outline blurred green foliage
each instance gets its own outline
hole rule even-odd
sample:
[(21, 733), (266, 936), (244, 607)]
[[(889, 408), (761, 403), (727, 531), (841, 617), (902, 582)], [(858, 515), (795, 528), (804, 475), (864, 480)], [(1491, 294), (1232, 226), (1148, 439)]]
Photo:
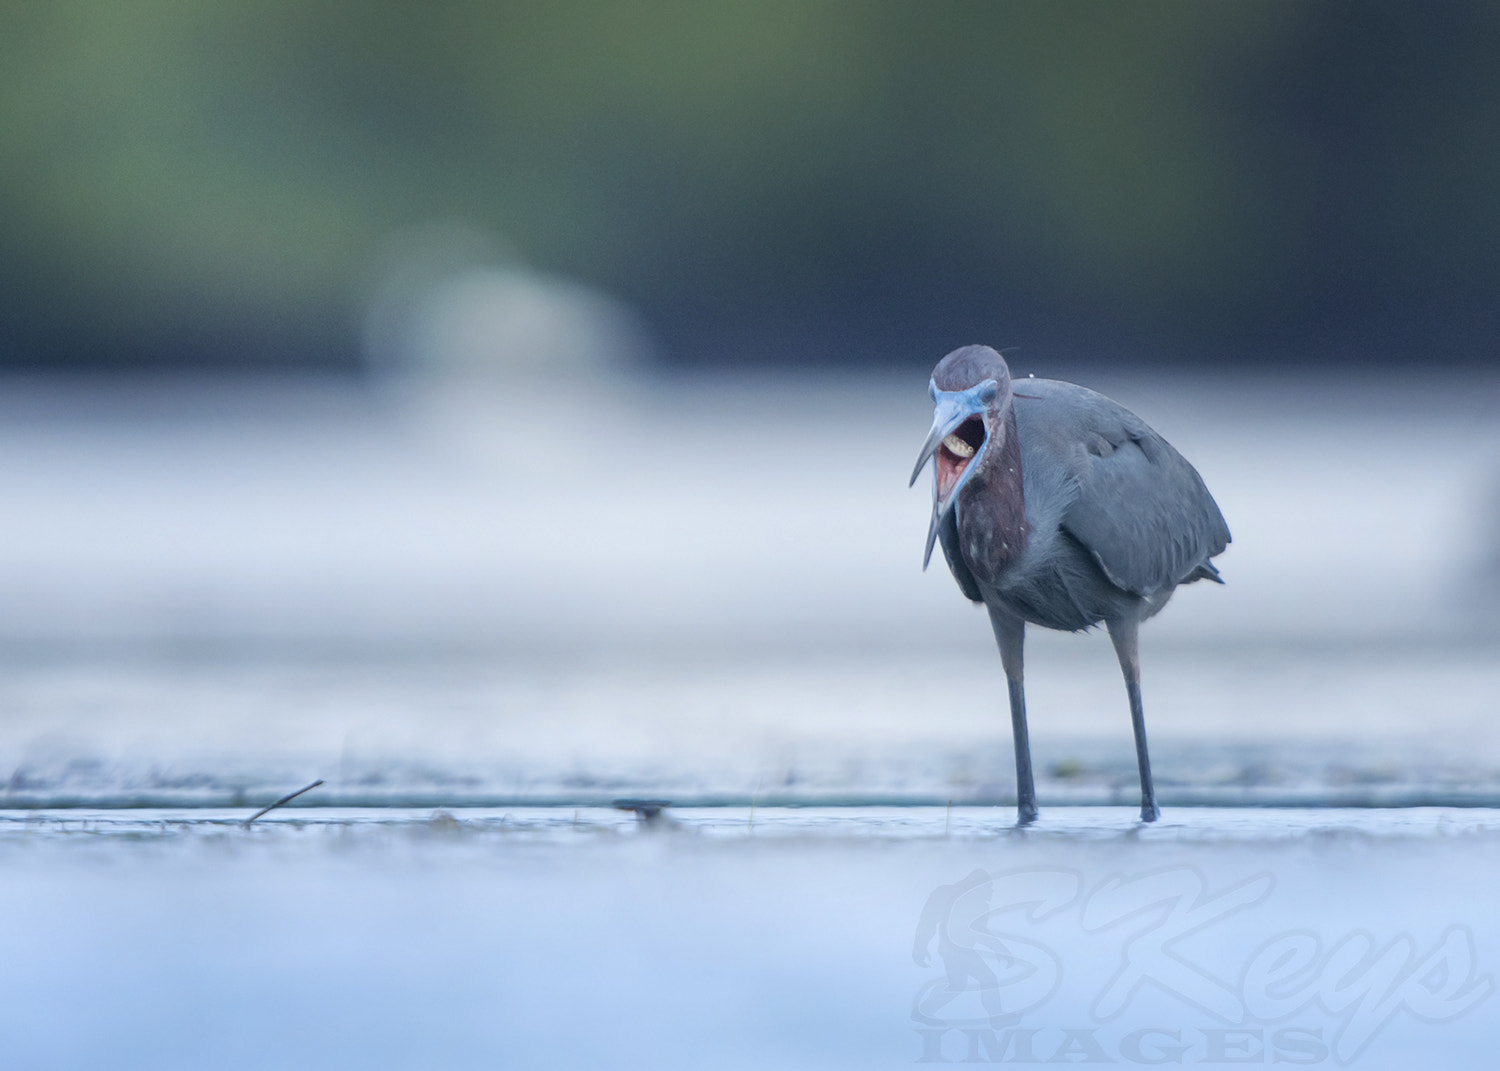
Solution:
[(922, 366), (950, 345), (978, 339), (1042, 354), (1228, 359), (1373, 355), (1432, 361), (1491, 354), (1500, 310), (1500, 4), (1201, 2), (1195, 0), (921, 3), (910, 0), (558, 0), (527, 2), (336, 0), (6, 0), (0, 9), (0, 360), (16, 365), (354, 364), (357, 314), (377, 249), (392, 230), (436, 219), (469, 220), (500, 233), (529, 263), (596, 283), (638, 305), (683, 362), (907, 360)]

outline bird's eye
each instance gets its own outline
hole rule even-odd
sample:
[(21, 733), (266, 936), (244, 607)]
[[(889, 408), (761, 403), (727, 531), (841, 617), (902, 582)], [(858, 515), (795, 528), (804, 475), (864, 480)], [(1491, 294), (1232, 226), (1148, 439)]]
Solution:
[(978, 396), (981, 402), (987, 404), (993, 401), (997, 395), (998, 389), (996, 382), (991, 380), (981, 384)]

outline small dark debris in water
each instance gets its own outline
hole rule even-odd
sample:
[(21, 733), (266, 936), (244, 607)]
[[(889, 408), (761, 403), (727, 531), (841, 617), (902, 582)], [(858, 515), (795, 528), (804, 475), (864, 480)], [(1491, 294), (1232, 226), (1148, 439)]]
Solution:
[(657, 824), (663, 821), (662, 811), (672, 803), (668, 800), (636, 799), (615, 799), (612, 804), (616, 809), (629, 811), (633, 812), (642, 823), (649, 825)]
[(244, 824), (247, 828), (255, 821), (270, 811), (284, 805), (299, 796), (325, 783), (323, 779), (319, 779), (279, 799), (273, 803), (257, 812), (246, 820)]
[(1071, 780), (1081, 778), (1087, 773), (1087, 769), (1083, 762), (1076, 759), (1064, 759), (1053, 763), (1051, 767), (1051, 773), (1054, 778), (1061, 780)]

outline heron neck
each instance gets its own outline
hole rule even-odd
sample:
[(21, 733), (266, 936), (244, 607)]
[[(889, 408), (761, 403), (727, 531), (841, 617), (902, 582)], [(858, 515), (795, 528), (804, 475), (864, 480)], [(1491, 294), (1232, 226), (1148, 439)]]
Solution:
[(979, 581), (994, 584), (1018, 560), (1026, 548), (1029, 537), (1029, 526), (1026, 522), (1021, 453), (1015, 413), (1012, 406), (1005, 415), (1003, 440), (995, 451), (987, 451), (979, 469), (962, 490), (957, 504), (959, 537), (965, 563)]

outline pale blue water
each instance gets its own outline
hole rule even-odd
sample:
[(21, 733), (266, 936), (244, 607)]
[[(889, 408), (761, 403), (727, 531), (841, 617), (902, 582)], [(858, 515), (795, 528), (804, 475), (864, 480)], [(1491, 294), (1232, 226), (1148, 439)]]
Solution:
[[(1, 944), (0, 1025), (12, 1066), (159, 1068), (314, 1066), (379, 1068), (896, 1067), (993, 1055), (989, 1045), (1027, 1043), (1035, 1060), (1094, 1053), (1128, 1066), (1181, 1050), (1186, 1063), (1231, 1056), (1361, 1068), (1490, 1067), (1500, 930), (1491, 892), (1500, 873), (1500, 811), (1474, 809), (1397, 811), (1169, 810), (1161, 826), (1142, 831), (1127, 809), (1050, 808), (1032, 833), (1008, 831), (1005, 812), (968, 808), (790, 810), (683, 810), (671, 826), (648, 828), (613, 810), (281, 811), (244, 830), (238, 812), (83, 812), (0, 816), (0, 897), (7, 923)], [(976, 915), (950, 892), (965, 883), (987, 899), (977, 911), (995, 942), (974, 944), (962, 922)], [(946, 971), (976, 960), (991, 971), (992, 1008), (976, 975), (946, 994)], [(1274, 967), (1300, 950), (1308, 957), (1300, 973)], [(1332, 956), (1362, 953), (1335, 971)]]

